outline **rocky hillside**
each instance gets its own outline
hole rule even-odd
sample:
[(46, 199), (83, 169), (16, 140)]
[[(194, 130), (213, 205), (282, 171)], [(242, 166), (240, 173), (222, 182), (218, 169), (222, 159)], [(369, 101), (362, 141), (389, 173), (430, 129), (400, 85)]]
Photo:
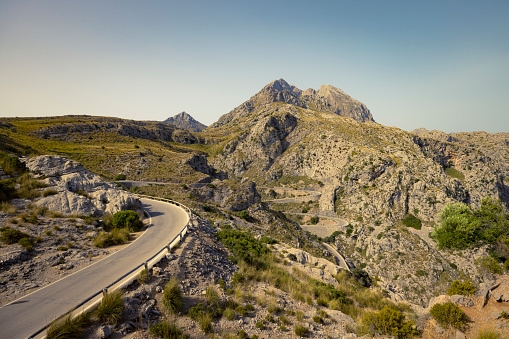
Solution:
[(193, 132), (199, 132), (206, 128), (207, 126), (194, 119), (193, 117), (184, 111), (163, 121), (169, 123), (175, 126), (180, 129), (187, 130)]
[(279, 79), (268, 84), (263, 89), (248, 100), (227, 114), (223, 115), (218, 121), (209, 127), (216, 128), (221, 126), (242, 123), (242, 119), (263, 107), (277, 103), (287, 103), (301, 108), (332, 113), (345, 117), (349, 117), (361, 122), (368, 121), (374, 121), (372, 115), (365, 105), (352, 98), (339, 89), (329, 85), (322, 85), (318, 91), (311, 88), (303, 91), (287, 83), (284, 79)]

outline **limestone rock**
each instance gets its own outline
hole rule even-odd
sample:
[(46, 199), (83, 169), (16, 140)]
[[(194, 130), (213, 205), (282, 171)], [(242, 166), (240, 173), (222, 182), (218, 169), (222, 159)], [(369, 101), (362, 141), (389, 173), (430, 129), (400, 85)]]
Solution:
[(471, 307), (474, 306), (474, 303), (472, 299), (468, 297), (461, 295), (453, 295), (451, 296), (450, 297), (450, 301), (455, 304), (459, 306), (459, 305), (467, 307)]
[(44, 180), (49, 187), (54, 189), (59, 193), (41, 198), (34, 203), (38, 206), (42, 206), (65, 215), (90, 215), (99, 216), (105, 213), (113, 214), (119, 211), (127, 209), (141, 209), (141, 202), (133, 194), (119, 189), (117, 185), (104, 181), (103, 179), (87, 170), (79, 163), (61, 156), (51, 155), (44, 155), (25, 160), (27, 168), (35, 174), (46, 176)]

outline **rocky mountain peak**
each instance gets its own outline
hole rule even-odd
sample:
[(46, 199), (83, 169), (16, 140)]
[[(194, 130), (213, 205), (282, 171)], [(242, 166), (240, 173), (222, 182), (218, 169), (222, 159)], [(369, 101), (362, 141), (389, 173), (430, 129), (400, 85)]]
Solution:
[(295, 86), (290, 84), (283, 79), (278, 79), (271, 82), (248, 100), (230, 112), (224, 115), (215, 123), (211, 127), (218, 127), (244, 117), (250, 114), (258, 107), (261, 109), (266, 106), (278, 102), (282, 102), (303, 108), (332, 113), (345, 117), (349, 117), (361, 122), (370, 121), (374, 121), (372, 115), (364, 104), (352, 98), (336, 87), (329, 85), (322, 85), (318, 91), (311, 88), (303, 91)]
[(174, 125), (178, 128), (188, 130), (192, 132), (199, 132), (208, 126), (201, 123), (196, 120), (189, 114), (184, 111), (163, 121)]

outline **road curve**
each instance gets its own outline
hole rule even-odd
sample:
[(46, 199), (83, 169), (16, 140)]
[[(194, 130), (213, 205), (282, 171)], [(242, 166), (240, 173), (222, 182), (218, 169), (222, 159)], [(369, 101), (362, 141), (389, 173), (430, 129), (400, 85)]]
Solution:
[(146, 261), (169, 243), (184, 227), (188, 221), (188, 217), (184, 210), (172, 204), (146, 199), (141, 199), (144, 208), (151, 216), (152, 225), (135, 241), (125, 248), (87, 267), (0, 308), (0, 338), (26, 338), (75, 306), (104, 287), (112, 283), (123, 275)]

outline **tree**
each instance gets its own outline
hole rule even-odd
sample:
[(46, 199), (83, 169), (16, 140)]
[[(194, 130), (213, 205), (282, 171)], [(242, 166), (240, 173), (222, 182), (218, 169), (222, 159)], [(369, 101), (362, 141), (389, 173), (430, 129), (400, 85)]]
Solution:
[(445, 248), (450, 248), (465, 249), (478, 240), (479, 236), (480, 224), (479, 220), (474, 215), (470, 207), (463, 203), (453, 203), (445, 206), (439, 214), (439, 225), (433, 230), (433, 236), (437, 242), (440, 249)]

